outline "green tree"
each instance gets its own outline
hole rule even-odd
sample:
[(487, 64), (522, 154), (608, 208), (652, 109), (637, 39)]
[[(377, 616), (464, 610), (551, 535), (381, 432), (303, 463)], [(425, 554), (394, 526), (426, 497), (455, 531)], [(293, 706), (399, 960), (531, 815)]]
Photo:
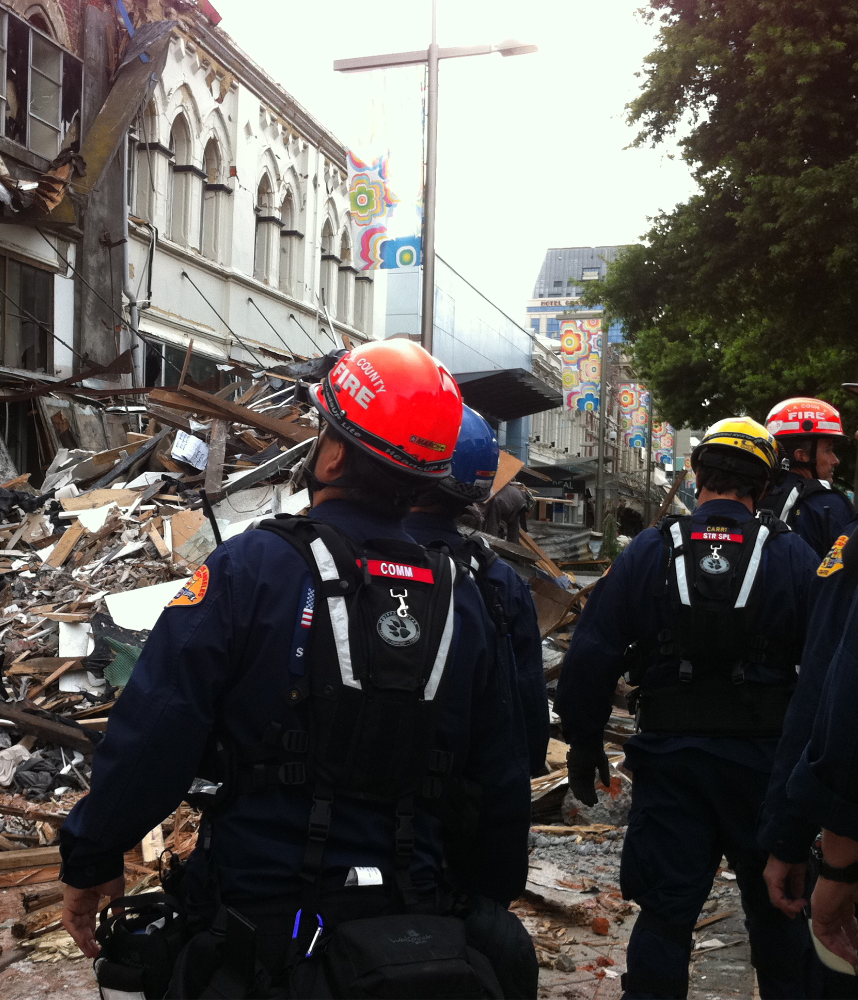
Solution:
[(675, 135), (700, 189), (696, 195), (653, 220), (644, 242), (623, 252), (598, 288), (586, 288), (586, 301), (602, 303), (624, 322), (639, 374), (653, 390), (662, 415), (672, 423), (700, 426), (739, 410), (762, 418), (772, 404), (789, 395), (820, 395), (846, 408), (854, 426), (857, 407), (839, 385), (858, 376), (858, 0), (652, 0), (646, 17), (659, 25), (658, 47), (646, 59), (640, 96), (629, 106), (629, 121), (639, 129), (634, 144), (658, 143)]

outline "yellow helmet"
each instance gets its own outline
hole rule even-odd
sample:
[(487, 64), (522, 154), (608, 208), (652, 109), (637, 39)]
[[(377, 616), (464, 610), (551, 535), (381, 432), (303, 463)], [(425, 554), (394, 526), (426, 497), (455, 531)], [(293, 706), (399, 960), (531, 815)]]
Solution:
[(694, 450), (691, 457), (692, 469), (696, 472), (699, 464), (709, 465), (741, 473), (758, 474), (763, 470), (771, 482), (774, 478), (779, 466), (778, 446), (774, 437), (763, 425), (747, 416), (724, 418), (711, 426), (706, 432), (701, 442)]

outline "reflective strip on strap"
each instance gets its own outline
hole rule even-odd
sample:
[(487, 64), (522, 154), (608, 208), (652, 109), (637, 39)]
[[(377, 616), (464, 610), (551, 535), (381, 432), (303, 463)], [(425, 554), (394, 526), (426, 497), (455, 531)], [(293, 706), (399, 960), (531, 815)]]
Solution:
[[(685, 558), (683, 553), (677, 553), (674, 558), (676, 578), (677, 585), (681, 603), (687, 606), (691, 605), (690, 595), (688, 587), (686, 571)], [(683, 544), (682, 532), (679, 522), (674, 522), (669, 529), (674, 542), (674, 549), (677, 550), (681, 548)]]
[(741, 588), (734, 607), (739, 608), (745, 607), (756, 578), (761, 563), (762, 549), (769, 535), (769, 529), (766, 525), (762, 525), (758, 532), (753, 551)]
[[(338, 657), (342, 683), (348, 687), (361, 689), (361, 682), (354, 677), (350, 650), (348, 613), (344, 596), (334, 596), (326, 598)], [(322, 580), (326, 582), (339, 579), (339, 574), (333, 557), (321, 538), (315, 538), (310, 546)]]
[(433, 668), (424, 690), (423, 696), (425, 701), (432, 701), (436, 694), (442, 678), (447, 660), (453, 635), (455, 618), (454, 614), (455, 582), (456, 573), (453, 561), (449, 558), (451, 574), (451, 583), (449, 605), (445, 625)]
[(786, 521), (791, 510), (798, 498), (799, 494), (799, 489), (797, 486), (792, 489), (785, 502), (780, 514), (780, 519)]

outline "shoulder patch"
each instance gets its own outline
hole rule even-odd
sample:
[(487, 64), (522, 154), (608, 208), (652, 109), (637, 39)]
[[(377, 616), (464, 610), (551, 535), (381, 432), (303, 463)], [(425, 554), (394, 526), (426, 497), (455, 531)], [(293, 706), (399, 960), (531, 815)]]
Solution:
[(840, 535), (834, 543), (831, 549), (825, 557), (817, 570), (818, 577), (827, 577), (835, 573), (843, 568), (843, 560), (842, 553), (844, 547), (849, 540), (850, 535)]
[(202, 565), (188, 582), (169, 603), (166, 607), (195, 605), (201, 603), (205, 596), (209, 585), (209, 571), (206, 565)]

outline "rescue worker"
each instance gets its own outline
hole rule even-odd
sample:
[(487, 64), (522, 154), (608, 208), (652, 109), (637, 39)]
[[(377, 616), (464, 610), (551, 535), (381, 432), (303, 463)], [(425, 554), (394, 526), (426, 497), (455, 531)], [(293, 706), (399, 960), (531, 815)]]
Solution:
[[(840, 642), (855, 643), (845, 633), (858, 586), (858, 560), (855, 553), (858, 516), (852, 516), (817, 569), (817, 595), (811, 627), (804, 652), (796, 694), (788, 712), (761, 821), (759, 839), (762, 846), (771, 852), (765, 874), (772, 902), (790, 916), (797, 916), (807, 904), (808, 890), (818, 871), (810, 855), (821, 824), (832, 822), (820, 808), (830, 794), (825, 787), (825, 769), (808, 762), (818, 756), (824, 737), (811, 750), (808, 746), (814, 734), (814, 724), (824, 695), (831, 666), (840, 659)], [(816, 963), (813, 995), (823, 997), (858, 997), (858, 980)], [(822, 884), (822, 898), (816, 897), (820, 907), (814, 911), (815, 927), (831, 948), (826, 936), (832, 929), (821, 924), (830, 920), (825, 896), (837, 895), (837, 887)], [(829, 855), (838, 854), (845, 847), (828, 834)], [(858, 385), (847, 383), (843, 388), (858, 393)], [(794, 784), (787, 785), (793, 771), (798, 772)], [(854, 954), (843, 956), (854, 965)]]
[[(844, 565), (844, 549), (858, 527), (857, 515), (846, 526), (817, 570), (816, 597), (795, 694), (788, 709), (759, 826), (758, 842), (770, 855), (764, 874), (772, 903), (792, 918), (797, 918), (808, 903), (808, 863), (820, 824), (789, 801), (786, 784), (810, 740), (829, 666), (839, 646), (858, 581), (858, 560), (854, 560), (848, 573)], [(816, 997), (858, 997), (858, 983), (815, 962), (808, 995)]]
[(596, 804), (595, 773), (608, 785), (609, 768), (602, 741), (618, 679), (626, 671), (636, 695), (637, 734), (625, 744), (625, 764), (633, 773), (631, 813), (621, 861), (621, 889), (642, 908), (628, 944), (625, 1000), (685, 998), (693, 928), (710, 891), (722, 854), (729, 859), (740, 889), (762, 998), (805, 997), (802, 975), (807, 933), (770, 904), (762, 876), (766, 856), (755, 843), (756, 824), (804, 642), (815, 556), (805, 542), (774, 519), (753, 516), (778, 468), (776, 444), (764, 427), (748, 417), (736, 417), (714, 423), (691, 455), (699, 505), (693, 515), (668, 519), (636, 536), (597, 584), (584, 609), (567, 652), (555, 702), (569, 750), (569, 784), (574, 796), (587, 805)]
[(852, 505), (844, 493), (833, 485), (834, 471), (840, 463), (835, 448), (845, 438), (839, 411), (821, 399), (806, 397), (797, 397), (785, 400), (773, 407), (766, 419), (766, 426), (783, 450), (787, 467), (779, 476), (776, 485), (766, 500), (767, 507), (802, 537), (822, 559), (854, 513)]
[(516, 707), (523, 719), (530, 774), (535, 776), (544, 772), (550, 729), (546, 684), (544, 674), (541, 639), (535, 608), (528, 584), (506, 563), (500, 559), (476, 536), (467, 542), (458, 531), (457, 520), (471, 504), (488, 501), (499, 461), (499, 447), (493, 430), (482, 416), (465, 404), (460, 433), (452, 459), (451, 474), (428, 494), (424, 494), (405, 522), (405, 530), (421, 544), (443, 543), (454, 553), (461, 553), (474, 560), (474, 571), (502, 643), (501, 656), (511, 652), (513, 694), (517, 694)]
[[(98, 952), (93, 932), (100, 899), (123, 894), (123, 855), (184, 799), (213, 743), (219, 748), (218, 772), (199, 786), (216, 795), (182, 881), (193, 912), (206, 910), (213, 890), (228, 914), (225, 951), (233, 955), (253, 950), (230, 940), (229, 923), (252, 930), (261, 970), (276, 987), (297, 973), (300, 958), (335, 948), (339, 932), (384, 914), (447, 914), (451, 908), (443, 871), (448, 865), (458, 889), (487, 901), (496, 920), (513, 916), (501, 909), (522, 892), (526, 877), (530, 790), (526, 772), (515, 755), (510, 718), (503, 716), (499, 674), (490, 659), (489, 622), (474, 582), (455, 578), (449, 557), (424, 551), (406, 534), (401, 521), (418, 494), (447, 475), (461, 420), (460, 393), (449, 372), (419, 346), (397, 339), (363, 345), (343, 355), (322, 382), (308, 388), (322, 427), (304, 472), (312, 499), (311, 518), (276, 519), (220, 545), (161, 615), (113, 712), (106, 736), (95, 752), (91, 792), (75, 806), (61, 831), (64, 924), (89, 958)], [(451, 825), (443, 807), (454, 790), (463, 804), (472, 789), (482, 798), (473, 824)], [(193, 939), (178, 964), (202, 990), (207, 983), (196, 963), (210, 954)], [(416, 932), (391, 936), (392, 949), (430, 939)], [(464, 995), (442, 978), (450, 963), (437, 965), (446, 996)], [(195, 996), (185, 980), (168, 995)], [(456, 966), (467, 980), (480, 963)], [(414, 995), (399, 982), (390, 995)]]
[[(837, 556), (842, 589), (847, 585), (852, 591), (852, 597), (827, 670), (810, 741), (804, 749), (786, 787), (790, 805), (822, 831), (821, 841), (814, 847), (814, 869), (817, 879), (811, 899), (812, 924), (814, 933), (821, 945), (844, 962), (846, 969), (858, 970), (858, 921), (855, 916), (858, 903), (858, 773), (856, 769), (855, 719), (858, 708), (858, 598), (853, 581), (858, 571), (858, 532), (853, 532)], [(850, 991), (843, 990), (838, 996), (858, 996), (853, 977)]]

